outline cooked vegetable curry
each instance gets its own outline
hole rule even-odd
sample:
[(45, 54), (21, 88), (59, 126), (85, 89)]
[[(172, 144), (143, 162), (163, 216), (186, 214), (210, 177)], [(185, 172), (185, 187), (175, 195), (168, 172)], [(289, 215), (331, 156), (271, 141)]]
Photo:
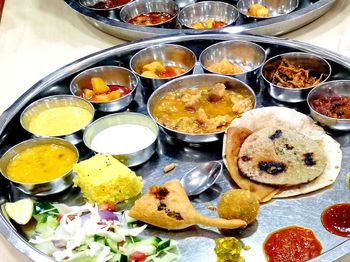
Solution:
[(69, 171), (76, 161), (77, 155), (73, 150), (63, 145), (51, 144), (44, 144), (30, 147), (16, 155), (9, 163), (6, 170), (7, 176), (14, 181), (22, 183), (43, 183), (60, 177)]
[(157, 103), (153, 109), (153, 113), (156, 119), (163, 125), (168, 128), (183, 132), (196, 134), (217, 132), (226, 128), (232, 120), (244, 112), (253, 108), (253, 102), (250, 96), (239, 92), (226, 89), (225, 84), (218, 83), (212, 86), (202, 86), (191, 88), (186, 88), (166, 93)]

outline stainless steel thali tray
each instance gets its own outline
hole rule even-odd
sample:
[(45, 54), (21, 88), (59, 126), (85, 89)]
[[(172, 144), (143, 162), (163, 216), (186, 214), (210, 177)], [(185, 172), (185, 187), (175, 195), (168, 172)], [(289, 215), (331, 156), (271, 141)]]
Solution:
[[(261, 206), (257, 221), (244, 230), (238, 230), (229, 232), (207, 227), (192, 227), (188, 229), (174, 232), (148, 227), (145, 233), (178, 240), (181, 254), (180, 261), (215, 261), (213, 250), (214, 246), (214, 239), (227, 234), (234, 235), (252, 248), (248, 251), (244, 251), (243, 255), (247, 261), (264, 261), (262, 250), (262, 244), (268, 233), (280, 227), (295, 224), (311, 228), (323, 244), (323, 254), (313, 261), (332, 261), (350, 252), (350, 243), (349, 239), (330, 234), (321, 224), (320, 215), (323, 209), (334, 202), (350, 202), (350, 192), (345, 183), (345, 175), (350, 169), (350, 138), (349, 133), (330, 133), (341, 145), (343, 153), (342, 169), (335, 184), (323, 190), (310, 194), (294, 198), (275, 200)], [(267, 37), (244, 35), (218, 34), (205, 34), (201, 35), (176, 35), (145, 40), (113, 47), (85, 57), (63, 67), (40, 80), (25, 93), (9, 108), (0, 116), (0, 156), (4, 153), (8, 148), (30, 137), (20, 126), (19, 116), (26, 105), (39, 98), (55, 94), (69, 94), (69, 83), (76, 74), (90, 67), (98, 65), (121, 65), (127, 67), (131, 56), (141, 49), (159, 43), (175, 43), (186, 46), (193, 50), (198, 56), (203, 49), (214, 43), (225, 40), (243, 40), (255, 42), (265, 48), (268, 58), (280, 53), (294, 51), (303, 51), (317, 54), (327, 59), (334, 71), (329, 80), (350, 79), (350, 60), (335, 53), (315, 46), (299, 42), (272, 37)], [(147, 162), (134, 170), (144, 178), (144, 192), (151, 184), (161, 184), (169, 179), (179, 178), (187, 171), (200, 162), (221, 159), (222, 142), (195, 146), (176, 141), (162, 132), (158, 140), (157, 153)], [(51, 260), (28, 243), (19, 229), (9, 221), (4, 213), (0, 210), (0, 231), (8, 241), (24, 254), (35, 261), (42, 261)], [(216, 212), (211, 211), (205, 207), (205, 202), (216, 204), (219, 195), (232, 187), (234, 183), (227, 175), (227, 171), (212, 188), (196, 197), (191, 199), (194, 206), (205, 215), (215, 216)], [(75, 205), (83, 204), (83, 200), (79, 192), (75, 189), (70, 189), (62, 193), (44, 199)], [(1, 204), (7, 201), (15, 201), (25, 196), (2, 178), (0, 193)], [(129, 106), (128, 110), (146, 113), (145, 99), (147, 96), (139, 86), (135, 101)], [(273, 105), (284, 106), (274, 101), (263, 91), (258, 91), (258, 85), (255, 81), (248, 84), (257, 91), (258, 107)], [(171, 161), (178, 164), (176, 169), (167, 175), (163, 174), (162, 168)], [(81, 155), (86, 157), (91, 154), (82, 146), (78, 146)], [(293, 107), (304, 113), (308, 113), (305, 104)], [(201, 68), (196, 66), (195, 73), (201, 72)]]
[[(278, 17), (263, 20), (249, 23), (240, 17), (237, 21), (234, 26), (230, 26), (222, 29), (212, 29), (209, 31), (216, 33), (220, 32), (233, 33), (246, 33), (277, 36), (291, 31), (301, 27), (313, 21), (327, 12), (336, 1), (334, 0), (299, 0), (299, 7), (289, 14)], [(121, 22), (117, 16), (110, 17), (106, 15), (90, 10), (79, 4), (78, 0), (64, 0), (68, 5), (91, 24), (97, 28), (111, 35), (128, 40), (132, 40), (157, 36), (164, 36), (179, 33), (194, 34), (199, 32), (197, 30), (189, 29), (170, 29), (143, 27), (133, 25)], [(236, 2), (232, 0), (227, 2), (232, 4)]]

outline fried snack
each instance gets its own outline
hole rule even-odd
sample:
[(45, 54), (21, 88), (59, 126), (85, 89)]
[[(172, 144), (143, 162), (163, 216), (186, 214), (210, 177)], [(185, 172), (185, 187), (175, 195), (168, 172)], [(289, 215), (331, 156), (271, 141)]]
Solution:
[(304, 88), (316, 85), (320, 83), (324, 77), (324, 75), (322, 72), (319, 77), (311, 76), (311, 71), (303, 68), (299, 66), (296, 66), (288, 62), (288, 60), (283, 58), (281, 62), (276, 69), (272, 71), (269, 78), (272, 83), (276, 85), (281, 87), (294, 88)]
[(171, 180), (160, 186), (151, 186), (148, 193), (144, 194), (141, 198), (137, 200), (129, 212), (129, 216), (149, 224), (162, 228), (173, 230), (180, 230), (197, 224), (201, 224), (207, 226), (212, 226), (222, 228), (231, 229), (244, 227), (248, 224), (244, 221), (239, 219), (233, 219), (229, 220), (221, 218), (206, 217), (199, 213), (192, 205), (186, 193), (179, 180)]
[(242, 176), (238, 168), (238, 156), (241, 146), (247, 137), (253, 133), (249, 129), (237, 127), (229, 127), (226, 132), (226, 140), (225, 153), (223, 157), (227, 165), (227, 167), (232, 178), (238, 186), (242, 189), (249, 190), (256, 198), (260, 202), (267, 202), (277, 194), (280, 190), (279, 188), (267, 185), (260, 184), (250, 180), (246, 177)]
[(240, 66), (231, 62), (227, 59), (222, 59), (220, 62), (212, 64), (213, 65), (208, 66), (208, 69), (216, 73), (225, 74), (236, 74), (243, 73), (244, 71)]
[(258, 214), (259, 208), (259, 202), (251, 192), (247, 190), (239, 189), (231, 189), (224, 193), (220, 198), (218, 202), (218, 211), (219, 217), (227, 219), (241, 219), (245, 221), (249, 224), (253, 222), (256, 218)]

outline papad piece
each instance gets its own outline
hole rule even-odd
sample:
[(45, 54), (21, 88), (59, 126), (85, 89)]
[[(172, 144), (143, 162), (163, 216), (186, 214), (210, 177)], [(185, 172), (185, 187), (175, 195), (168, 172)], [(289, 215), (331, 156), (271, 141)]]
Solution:
[[(316, 141), (324, 151), (326, 158), (327, 164), (323, 173), (317, 178), (311, 182), (287, 188), (273, 197), (276, 198), (281, 198), (299, 195), (309, 193), (321, 189), (334, 183), (340, 171), (342, 155), (339, 143), (334, 140), (333, 138), (326, 134), (322, 127), (318, 126), (310, 117), (293, 109), (282, 107), (265, 107), (251, 110), (242, 114), (241, 117), (235, 119), (231, 122), (230, 127), (237, 127), (246, 128), (254, 132), (269, 126), (282, 127), (294, 129), (300, 133)], [(225, 141), (224, 139), (224, 148), (226, 148)]]
[(261, 202), (267, 202), (275, 195), (280, 191), (280, 189), (272, 186), (260, 184), (253, 181), (241, 175), (237, 165), (238, 160), (238, 156), (241, 146), (247, 137), (252, 133), (249, 129), (243, 128), (239, 128), (231, 127), (226, 130), (224, 138), (223, 158), (224, 162), (230, 173), (231, 177), (240, 188), (248, 190)]

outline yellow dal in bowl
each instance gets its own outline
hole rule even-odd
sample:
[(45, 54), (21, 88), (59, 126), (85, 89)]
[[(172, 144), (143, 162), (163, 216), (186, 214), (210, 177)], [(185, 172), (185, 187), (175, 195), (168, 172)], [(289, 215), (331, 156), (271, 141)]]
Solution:
[(83, 108), (75, 106), (61, 106), (63, 107), (58, 107), (46, 109), (34, 115), (30, 121), (28, 129), (32, 133), (44, 136), (56, 136), (70, 134), (81, 129), (82, 128), (87, 125), (92, 118), (92, 114), (87, 110)]
[(77, 158), (76, 152), (66, 146), (54, 144), (44, 144), (31, 147), (22, 151), (11, 160), (7, 166), (6, 173), (9, 178), (17, 182), (24, 183), (41, 183), (53, 180), (64, 175), (71, 169)]

